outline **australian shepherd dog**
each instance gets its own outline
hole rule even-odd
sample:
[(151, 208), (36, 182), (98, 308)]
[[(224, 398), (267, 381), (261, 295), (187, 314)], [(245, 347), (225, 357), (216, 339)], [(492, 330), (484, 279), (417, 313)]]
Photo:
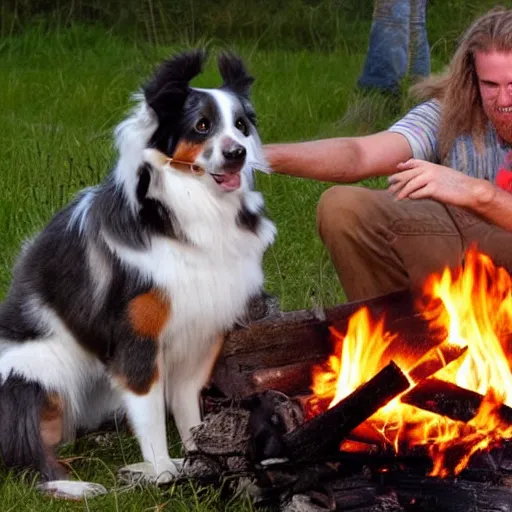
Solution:
[(116, 128), (118, 159), (113, 169), (100, 185), (84, 190), (72, 203), (56, 214), (46, 227), (25, 246), (14, 269), (12, 282), (5, 301), (0, 306), (0, 458), (6, 468), (36, 470), (44, 490), (77, 498), (100, 490), (92, 483), (67, 481), (56, 458), (55, 447), (72, 439), (78, 429), (93, 429), (115, 414), (124, 414), (139, 444), (144, 462), (124, 468), (159, 481), (172, 478), (181, 469), (178, 461), (170, 458), (166, 441), (166, 413), (171, 412), (186, 450), (194, 449), (189, 430), (200, 423), (199, 392), (208, 379), (226, 333), (244, 314), (249, 300), (260, 293), (263, 285), (262, 256), (275, 237), (275, 226), (263, 214), (263, 197), (251, 187), (253, 168), (266, 167), (248, 93), (253, 80), (238, 57), (224, 52), (217, 60), (223, 84), (215, 89), (192, 88), (190, 81), (201, 72), (206, 54), (201, 50), (179, 53), (162, 64), (143, 88), (133, 113)]

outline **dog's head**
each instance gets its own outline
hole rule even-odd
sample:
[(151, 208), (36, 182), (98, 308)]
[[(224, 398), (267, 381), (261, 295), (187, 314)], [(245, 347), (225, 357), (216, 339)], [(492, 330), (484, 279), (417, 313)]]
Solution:
[(256, 127), (256, 116), (249, 100), (249, 91), (253, 80), (240, 59), (232, 54), (225, 53), (219, 54), (218, 65), (223, 84), (217, 89), (199, 89), (190, 86), (190, 81), (201, 72), (205, 58), (205, 51), (198, 50), (180, 54), (164, 62), (144, 89), (145, 100), (158, 119), (158, 127), (149, 141), (149, 146), (158, 150), (171, 158), (170, 167), (173, 172), (194, 172), (210, 186), (226, 192), (236, 190), (252, 179), (252, 170), (255, 165), (263, 163), (260, 140)]

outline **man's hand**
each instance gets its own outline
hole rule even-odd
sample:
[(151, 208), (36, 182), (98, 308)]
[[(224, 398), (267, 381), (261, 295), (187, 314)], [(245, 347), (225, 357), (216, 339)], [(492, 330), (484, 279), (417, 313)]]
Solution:
[(417, 159), (411, 159), (405, 162), (398, 164), (397, 168), (399, 172), (389, 177), (390, 190), (398, 200), (407, 198), (414, 199), (433, 199), (443, 203), (461, 207), (475, 208), (475, 203), (481, 199), (480, 194), (486, 191), (486, 186), (491, 184), (466, 175), (461, 172), (448, 167)]

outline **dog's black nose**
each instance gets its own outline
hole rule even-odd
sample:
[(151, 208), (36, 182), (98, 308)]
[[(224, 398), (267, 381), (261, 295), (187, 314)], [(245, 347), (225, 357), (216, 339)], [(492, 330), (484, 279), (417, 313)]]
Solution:
[(222, 154), (227, 161), (235, 163), (238, 162), (243, 162), (246, 156), (246, 148), (239, 144), (236, 144), (222, 150)]

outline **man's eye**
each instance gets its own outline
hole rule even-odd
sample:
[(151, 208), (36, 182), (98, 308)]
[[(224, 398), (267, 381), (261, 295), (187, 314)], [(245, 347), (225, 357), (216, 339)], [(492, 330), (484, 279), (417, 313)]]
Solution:
[(201, 134), (205, 134), (209, 132), (210, 128), (210, 124), (209, 120), (205, 118), (201, 118), (196, 124), (195, 126), (195, 130)]
[(242, 118), (238, 118), (235, 122), (235, 124), (236, 128), (240, 131), (246, 136), (247, 136), (249, 132), (247, 124)]

